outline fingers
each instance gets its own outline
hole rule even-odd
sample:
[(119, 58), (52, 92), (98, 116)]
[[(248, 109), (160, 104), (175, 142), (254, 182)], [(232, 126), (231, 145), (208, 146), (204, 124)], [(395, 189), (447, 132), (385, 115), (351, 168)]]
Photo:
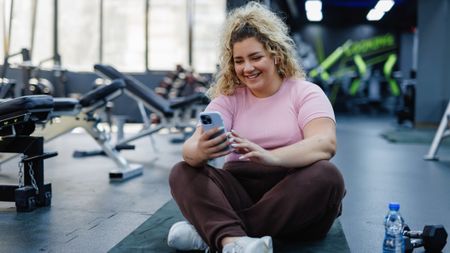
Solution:
[(253, 144), (252, 142), (240, 136), (235, 130), (230, 130), (232, 131), (228, 133), (228, 137), (230, 141), (230, 142), (237, 143), (248, 143)]
[(252, 151), (250, 152), (249, 152), (243, 155), (238, 158), (240, 160), (257, 160), (259, 159), (261, 154), (259, 153), (261, 152), (256, 151)]
[(235, 130), (231, 130), (229, 134), (229, 140), (233, 149), (235, 153), (241, 154), (245, 154), (256, 150), (262, 151), (262, 148), (258, 145), (240, 136)]
[[(213, 128), (203, 133), (203, 135), (199, 138), (209, 147), (214, 146), (227, 140), (227, 135), (224, 130), (223, 128)], [(221, 134), (219, 133), (224, 132)]]
[(239, 154), (244, 154), (250, 152), (250, 150), (246, 148), (237, 148), (233, 147), (233, 152)]
[(211, 154), (217, 153), (226, 150), (228, 151), (230, 149), (229, 146), (229, 142), (225, 140), (225, 141), (222, 142), (216, 145), (212, 146), (208, 148), (208, 153)]
[[(232, 152), (239, 154), (244, 154), (238, 159), (244, 159), (257, 160), (262, 159), (265, 150), (258, 145), (240, 136), (241, 135), (234, 130), (232, 130), (226, 134), (223, 128), (215, 128), (207, 131), (204, 131), (200, 138), (201, 149), (207, 156), (210, 159), (223, 156), (231, 153)], [(227, 148), (229, 145), (233, 149)]]
[(221, 157), (227, 155), (231, 153), (233, 151), (230, 149), (216, 153), (210, 155), (210, 159)]
[(254, 150), (258, 150), (259, 148), (259, 146), (245, 139), (239, 138), (233, 138), (231, 146), (236, 149), (245, 150), (248, 152)]
[(205, 153), (208, 159), (214, 158), (226, 155), (232, 151), (228, 147), (230, 143), (227, 138), (227, 134), (225, 132), (223, 128), (214, 128), (207, 131), (202, 134), (199, 141), (199, 147), (202, 152)]
[(229, 145), (228, 140), (226, 133), (224, 133), (220, 134), (221, 131), (223, 131), (223, 129), (221, 130), (219, 129), (218, 131), (214, 131), (210, 136), (206, 142), (205, 140), (205, 145), (207, 145), (209, 147), (213, 147), (218, 146), (222, 144), (225, 146)]
[(233, 128), (229, 133), (229, 137), (240, 137), (241, 138), (240, 134), (238, 134)]

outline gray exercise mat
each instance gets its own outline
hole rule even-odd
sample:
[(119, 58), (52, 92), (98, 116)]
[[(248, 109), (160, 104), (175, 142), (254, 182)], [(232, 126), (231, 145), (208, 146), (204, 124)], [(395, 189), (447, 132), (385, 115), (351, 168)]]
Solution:
[[(125, 252), (141, 252), (152, 253), (179, 252), (167, 246), (167, 234), (172, 224), (178, 221), (184, 220), (175, 202), (171, 200), (162, 207), (146, 221), (109, 251), (110, 253)], [(320, 241), (296, 243), (284, 243), (278, 241), (274, 241), (274, 253), (280, 253), (303, 252), (307, 253), (312, 252), (318, 252), (322, 253), (327, 252), (338, 253), (351, 252), (348, 245), (339, 220), (336, 220), (329, 233), (326, 238)]]
[[(401, 143), (422, 144), (431, 145), (431, 144), (436, 133), (436, 129), (406, 129), (399, 128), (395, 129), (390, 129), (385, 131), (380, 134), (383, 138), (390, 142), (395, 143)], [(443, 140), (441, 144), (446, 146), (450, 146), (450, 139), (448, 138)]]

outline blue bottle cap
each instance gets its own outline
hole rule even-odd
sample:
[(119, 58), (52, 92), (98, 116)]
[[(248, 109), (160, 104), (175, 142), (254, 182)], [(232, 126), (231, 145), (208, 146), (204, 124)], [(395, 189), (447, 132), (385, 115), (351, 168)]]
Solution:
[(396, 202), (390, 202), (389, 205), (389, 209), (394, 211), (398, 211), (400, 207), (400, 204)]

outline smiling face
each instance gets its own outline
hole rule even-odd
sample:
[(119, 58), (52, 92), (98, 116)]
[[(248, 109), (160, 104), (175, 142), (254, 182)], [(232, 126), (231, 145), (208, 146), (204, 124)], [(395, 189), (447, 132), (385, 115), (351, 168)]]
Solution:
[(250, 37), (238, 42), (234, 43), (233, 48), (233, 59), (235, 72), (241, 83), (246, 85), (256, 97), (267, 97), (272, 95), (278, 91), (282, 83), (282, 80), (277, 71), (274, 57), (271, 56), (264, 47), (255, 37)]

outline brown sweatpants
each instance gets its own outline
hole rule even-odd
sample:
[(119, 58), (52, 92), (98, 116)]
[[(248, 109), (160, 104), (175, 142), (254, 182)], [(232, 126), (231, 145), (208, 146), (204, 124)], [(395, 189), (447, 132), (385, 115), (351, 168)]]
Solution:
[(322, 238), (326, 235), (334, 221), (341, 211), (341, 202), (345, 193), (344, 181), (342, 175), (334, 165), (327, 161), (319, 161), (307, 167), (292, 169), (275, 166), (269, 166), (247, 161), (234, 161), (225, 163), (223, 169), (217, 169), (207, 165), (199, 168), (190, 166), (185, 162), (181, 162), (175, 165), (170, 174), (169, 181), (172, 195), (184, 216), (197, 230), (200, 235), (213, 251), (222, 248), (221, 241), (226, 236), (241, 236), (260, 237), (268, 235), (280, 239), (310, 240)]

